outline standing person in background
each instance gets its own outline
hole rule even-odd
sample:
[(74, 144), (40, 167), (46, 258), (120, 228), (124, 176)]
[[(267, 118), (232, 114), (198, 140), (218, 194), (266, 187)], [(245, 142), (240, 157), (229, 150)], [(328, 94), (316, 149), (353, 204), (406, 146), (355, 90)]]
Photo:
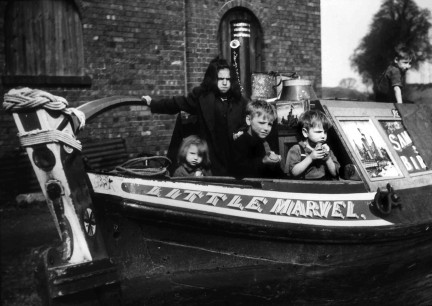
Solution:
[(209, 154), (211, 162), (211, 171), (213, 175), (226, 176), (231, 174), (232, 164), (232, 156), (234, 135), (244, 124), (245, 112), (247, 100), (242, 97), (240, 87), (234, 71), (225, 59), (217, 58), (211, 61), (205, 73), (204, 78), (200, 86), (196, 87), (186, 96), (179, 96), (166, 99), (154, 100), (149, 96), (143, 96), (142, 99), (151, 109), (152, 113), (174, 114), (184, 111), (190, 114), (197, 116), (198, 129), (197, 134), (208, 143), (209, 150)]
[(395, 56), (392, 63), (389, 65), (379, 78), (376, 90), (376, 101), (381, 102), (392, 102), (403, 103), (402, 92), (404, 81), (405, 74), (407, 70), (411, 67), (411, 62), (413, 58), (413, 52), (409, 49), (404, 46), (400, 45), (395, 50)]

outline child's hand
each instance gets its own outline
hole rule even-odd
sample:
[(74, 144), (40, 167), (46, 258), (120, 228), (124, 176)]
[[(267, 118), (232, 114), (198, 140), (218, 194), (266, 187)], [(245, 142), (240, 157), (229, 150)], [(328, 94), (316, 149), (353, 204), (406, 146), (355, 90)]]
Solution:
[(276, 154), (272, 151), (271, 151), (266, 155), (265, 155), (263, 159), (263, 163), (267, 165), (272, 165), (280, 163), (281, 159), (281, 156)]
[(204, 176), (203, 172), (201, 170), (197, 170), (195, 173), (195, 176), (198, 177)]
[(322, 160), (320, 159), (326, 160), (326, 159), (328, 156), (328, 151), (324, 150), (329, 147), (326, 144), (318, 143), (315, 148), (315, 149), (312, 150), (309, 156), (310, 156), (312, 160)]
[(244, 132), (242, 131), (240, 131), (236, 133), (233, 133), (233, 140), (235, 140), (241, 136)]

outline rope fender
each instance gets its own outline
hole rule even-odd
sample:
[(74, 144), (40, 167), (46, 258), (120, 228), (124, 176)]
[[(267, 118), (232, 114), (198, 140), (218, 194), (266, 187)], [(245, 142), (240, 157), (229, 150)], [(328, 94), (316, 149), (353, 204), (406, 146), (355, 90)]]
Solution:
[(25, 147), (40, 144), (59, 142), (63, 143), (80, 151), (83, 149), (81, 143), (69, 134), (61, 131), (55, 130), (35, 130), (30, 132), (24, 133), (18, 133), (19, 138), (21, 146)]

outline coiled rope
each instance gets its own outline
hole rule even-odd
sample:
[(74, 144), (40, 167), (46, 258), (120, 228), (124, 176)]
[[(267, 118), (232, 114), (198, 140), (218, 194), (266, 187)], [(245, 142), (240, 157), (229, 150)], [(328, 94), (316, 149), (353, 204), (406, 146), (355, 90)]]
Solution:
[[(17, 112), (37, 108), (43, 108), (50, 110), (60, 111), (69, 116), (73, 114), (79, 119), (79, 129), (83, 128), (85, 124), (85, 114), (82, 112), (74, 108), (68, 108), (68, 103), (66, 99), (62, 97), (56, 96), (44, 91), (25, 87), (26, 88), (12, 89), (4, 95), (4, 99), (3, 106), (6, 111)], [(56, 142), (61, 142), (78, 150), (82, 150), (81, 144), (74, 136), (59, 130), (34, 130), (29, 132), (19, 133), (21, 146), (30, 146), (38, 144)]]
[(168, 177), (169, 175), (168, 168), (171, 164), (171, 160), (169, 158), (162, 156), (151, 156), (147, 157), (140, 157), (129, 160), (119, 166), (116, 166), (114, 170), (110, 171), (113, 173), (116, 173), (134, 176), (135, 177)]

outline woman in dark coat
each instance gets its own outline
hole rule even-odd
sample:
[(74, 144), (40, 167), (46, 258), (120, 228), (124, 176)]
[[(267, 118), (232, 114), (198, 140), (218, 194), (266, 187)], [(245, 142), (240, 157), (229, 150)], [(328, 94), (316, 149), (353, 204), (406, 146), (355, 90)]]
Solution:
[(193, 88), (192, 92), (186, 96), (178, 96), (167, 99), (153, 100), (148, 95), (141, 98), (150, 106), (152, 113), (171, 114), (175, 114), (184, 111), (197, 117), (198, 128), (196, 133), (208, 142), (211, 167), (211, 171), (213, 175), (222, 176), (226, 176), (231, 174), (232, 165), (233, 147), (234, 134), (245, 126), (245, 112), (247, 100), (242, 97), (239, 83), (238, 82), (235, 73), (226, 60), (218, 58), (211, 61), (205, 73), (204, 78), (200, 86)]

